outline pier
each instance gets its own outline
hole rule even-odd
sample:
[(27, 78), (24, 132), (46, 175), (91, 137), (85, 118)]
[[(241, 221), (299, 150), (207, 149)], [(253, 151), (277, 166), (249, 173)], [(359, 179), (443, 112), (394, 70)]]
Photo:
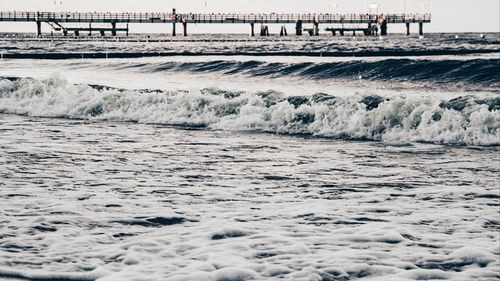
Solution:
[[(419, 24), (419, 35), (423, 35), (423, 24), (431, 22), (431, 14), (327, 14), (318, 13), (308, 14), (278, 14), (274, 13), (264, 14), (223, 14), (177, 13), (174, 8), (171, 13), (106, 13), (52, 12), (20, 12), (14, 11), (0, 12), (0, 22), (32, 22), (36, 24), (36, 32), (38, 36), (42, 35), (42, 23), (48, 24), (54, 31), (60, 31), (65, 35), (73, 31), (75, 36), (79, 36), (81, 32), (86, 31), (90, 34), (94, 31), (99, 33), (103, 36), (107, 32), (114, 36), (119, 32), (129, 32), (129, 24), (153, 23), (158, 24), (168, 24), (172, 26), (171, 33), (173, 37), (177, 35), (177, 24), (183, 28), (182, 36), (188, 36), (188, 24), (250, 24), (250, 36), (255, 36), (255, 24), (260, 25), (260, 36), (269, 36), (269, 25), (281, 25), (280, 35), (284, 36), (288, 35), (285, 24), (295, 24), (295, 36), (301, 36), (304, 30), (314, 36), (319, 35), (320, 25), (327, 26), (326, 31), (330, 31), (334, 35), (343, 35), (347, 31), (355, 32), (359, 31), (366, 35), (387, 35), (388, 25), (395, 24), (406, 24), (406, 34), (410, 35), (410, 24)], [(85, 26), (74, 27), (67, 24), (85, 24)], [(109, 27), (101, 27), (94, 24), (109, 24)], [(307, 24), (311, 27), (303, 27)]]

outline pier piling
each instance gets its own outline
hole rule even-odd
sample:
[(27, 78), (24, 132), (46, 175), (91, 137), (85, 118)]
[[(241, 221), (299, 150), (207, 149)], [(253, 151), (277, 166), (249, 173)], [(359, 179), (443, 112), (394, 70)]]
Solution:
[(406, 23), (406, 35), (409, 36), (410, 34), (410, 23)]
[(36, 21), (37, 29), (37, 36), (41, 36), (42, 35), (41, 28), (41, 21)]
[(263, 36), (269, 36), (269, 27), (264, 25), (261, 26), (261, 31), (260, 35)]
[(319, 24), (316, 20), (314, 23), (313, 34), (315, 36), (319, 36)]
[(302, 20), (298, 20), (296, 23), (296, 35), (298, 36), (302, 36), (302, 29), (303, 31), (302, 24)]
[(423, 36), (424, 32), (423, 31), (423, 23), (419, 23), (419, 35), (422, 36)]
[(185, 37), (188, 36), (187, 31), (187, 22), (185, 21), (183, 21), (182, 25), (183, 23), (183, 34)]
[(382, 36), (386, 36), (387, 34), (387, 19), (384, 19), (381, 24), (380, 28), (381, 34)]
[(172, 10), (172, 14), (171, 18), (172, 22), (172, 36), (175, 37), (176, 35), (176, 27), (177, 17), (176, 10), (174, 7)]
[(111, 29), (112, 36), (116, 36), (117, 35), (116, 26), (116, 22), (113, 22), (111, 23), (112, 27), (112, 31)]
[(269, 28), (268, 26), (262, 25), (261, 28), (260, 36), (269, 36)]
[(281, 27), (280, 36), (288, 36), (287, 31), (285, 26), (283, 26)]
[(251, 28), (251, 32), (250, 36), (253, 37), (255, 36), (255, 31), (254, 27), (255, 23), (250, 23)]

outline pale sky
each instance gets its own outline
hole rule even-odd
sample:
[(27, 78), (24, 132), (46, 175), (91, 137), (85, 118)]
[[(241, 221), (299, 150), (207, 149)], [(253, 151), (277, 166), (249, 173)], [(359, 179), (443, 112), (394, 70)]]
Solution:
[[(425, 26), (425, 32), (500, 32), (500, 0), (339, 0), (220, 0), (0, 0), (0, 10), (5, 11), (67, 11), (130, 12), (169, 12), (174, 6), (179, 13), (215, 12), (264, 13), (274, 12), (279, 13), (307, 13), (311, 12), (332, 13), (365, 13), (369, 12), (370, 3), (377, 3), (379, 7), (379, 13), (414, 13), (431, 12), (433, 17), (432, 23)], [(242, 33), (248, 32), (249, 26), (243, 25), (195, 25), (189, 26), (189, 32), (195, 33), (204, 32), (216, 32), (222, 29), (227, 32)], [(10, 23), (0, 22), (0, 32), (35, 32), (35, 23)], [(131, 24), (131, 32), (170, 32), (172, 26), (163, 24), (153, 24), (149, 25)], [(389, 25), (389, 32), (404, 32), (404, 25)], [(279, 32), (280, 25), (270, 25), (271, 34)], [(48, 33), (49, 27), (44, 24), (43, 31)], [(415, 24), (412, 28), (412, 32), (416, 32), (418, 28)]]

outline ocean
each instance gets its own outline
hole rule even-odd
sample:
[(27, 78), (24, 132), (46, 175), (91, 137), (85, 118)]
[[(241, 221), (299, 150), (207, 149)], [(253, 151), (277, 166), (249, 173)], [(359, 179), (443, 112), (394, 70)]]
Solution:
[(500, 280), (500, 33), (488, 33), (483, 37), (472, 34), (428, 34), (424, 37), (393, 35), (385, 37), (250, 37), (242, 35), (197, 35), (173, 38), (159, 35), (135, 35), (125, 38), (34, 38), (19, 34), (1, 34), (0, 48), (0, 280), (61, 281), (108, 280), (314, 280), (331, 281), (370, 280)]

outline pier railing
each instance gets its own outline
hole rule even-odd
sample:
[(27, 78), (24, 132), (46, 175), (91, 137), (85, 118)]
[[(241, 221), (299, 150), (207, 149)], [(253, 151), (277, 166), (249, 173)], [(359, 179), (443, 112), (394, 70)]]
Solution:
[(159, 13), (96, 13), (52, 12), (27, 12), (9, 11), (7, 12), (0, 12), (0, 21), (36, 22), (34, 21), (47, 22), (68, 22), (107, 23), (111, 22), (122, 23), (171, 23), (176, 22), (199, 23), (293, 23), (300, 21), (307, 23), (374, 23), (382, 19), (386, 19), (388, 23), (407, 23), (411, 22), (426, 23), (431, 21), (431, 15), (429, 14), (331, 14), (277, 14), (273, 13), (267, 14), (198, 14), (191, 13), (187, 14)]

